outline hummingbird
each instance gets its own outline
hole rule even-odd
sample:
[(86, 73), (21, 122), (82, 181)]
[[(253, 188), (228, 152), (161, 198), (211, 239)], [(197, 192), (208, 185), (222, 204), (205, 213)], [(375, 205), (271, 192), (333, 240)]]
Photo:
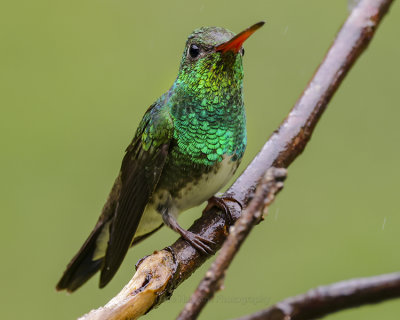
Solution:
[(245, 52), (241, 44), (265, 23), (259, 22), (237, 34), (220, 27), (203, 27), (195, 30), (187, 39), (177, 77), (171, 88), (150, 106), (143, 116), (132, 141), (127, 148), (123, 158), (121, 168), (95, 227), (76, 255), (72, 259), (55, 289), (73, 292), (100, 270), (99, 288), (104, 287), (114, 276), (121, 264), (129, 248), (151, 235), (165, 225), (178, 233), (197, 250), (204, 254), (212, 254), (212, 241), (182, 228), (177, 222), (178, 214), (209, 200), (209, 206), (219, 206), (229, 216), (225, 201), (230, 199), (218, 198), (214, 196), (230, 179), (238, 168), (246, 147), (246, 118), (243, 97), (243, 70), (242, 59)]

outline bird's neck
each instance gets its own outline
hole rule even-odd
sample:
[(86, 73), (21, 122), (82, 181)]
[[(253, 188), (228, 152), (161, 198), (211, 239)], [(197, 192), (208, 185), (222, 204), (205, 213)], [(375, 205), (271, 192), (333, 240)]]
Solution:
[(232, 112), (236, 113), (238, 110), (243, 108), (242, 88), (243, 86), (243, 73), (241, 57), (237, 57), (229, 67), (220, 60), (210, 61), (206, 63), (193, 66), (184, 66), (182, 67), (176, 80), (170, 91), (170, 96), (173, 101), (172, 108), (172, 114), (178, 117), (183, 113), (192, 113), (201, 114), (209, 116), (218, 116), (222, 118), (227, 114)]

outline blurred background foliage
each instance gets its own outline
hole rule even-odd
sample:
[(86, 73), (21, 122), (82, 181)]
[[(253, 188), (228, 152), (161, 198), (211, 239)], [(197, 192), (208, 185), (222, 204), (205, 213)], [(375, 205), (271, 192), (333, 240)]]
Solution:
[[(181, 55), (187, 35), (196, 27), (216, 25), (238, 32), (261, 19), (267, 24), (246, 43), (244, 87), (248, 119), (248, 147), (241, 169), (247, 165), (288, 112), (306, 85), (348, 13), (346, 1), (203, 1), (53, 0), (4, 1), (0, 5), (0, 94), (1, 179), (0, 188), (1, 234), (0, 295), (2, 318), (57, 319), (72, 319), (109, 301), (131, 277), (138, 259), (172, 243), (178, 236), (165, 228), (130, 252), (113, 281), (103, 290), (97, 289), (97, 276), (73, 295), (55, 292), (54, 287), (69, 260), (79, 248), (93, 227), (118, 171), (124, 151), (147, 107), (172, 84), (176, 76)], [(312, 287), (341, 280), (396, 271), (399, 267), (400, 216), (398, 199), (400, 185), (399, 72), (400, 43), (398, 39), (400, 12), (399, 4), (395, 2), (367, 51), (356, 64), (331, 102), (303, 155), (289, 169), (289, 178), (266, 220), (256, 227), (227, 274), (225, 287), (201, 314), (203, 319), (231, 318), (258, 310), (285, 297), (301, 293)], [(177, 315), (209, 265), (208, 263), (175, 291), (171, 300), (149, 314), (148, 319), (169, 319)], [(332, 315), (326, 319), (398, 319), (400, 301), (392, 301)], [(200, 213), (201, 207), (184, 214), (179, 221), (187, 228)]]

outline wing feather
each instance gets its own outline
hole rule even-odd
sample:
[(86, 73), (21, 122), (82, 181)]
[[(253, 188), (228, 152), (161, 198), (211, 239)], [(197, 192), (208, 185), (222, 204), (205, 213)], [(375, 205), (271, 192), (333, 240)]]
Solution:
[[(110, 228), (110, 237), (100, 277), (100, 287), (104, 287), (113, 277), (121, 264), (132, 242), (135, 233), (146, 206), (148, 203), (159, 181), (164, 165), (167, 159), (170, 142), (171, 121), (169, 117), (163, 117), (158, 113), (154, 114), (150, 108), (144, 117), (145, 124), (139, 127), (139, 131), (131, 144), (128, 148), (122, 163), (121, 170), (121, 183), (122, 183), (120, 196)], [(160, 137), (160, 129), (164, 133)]]

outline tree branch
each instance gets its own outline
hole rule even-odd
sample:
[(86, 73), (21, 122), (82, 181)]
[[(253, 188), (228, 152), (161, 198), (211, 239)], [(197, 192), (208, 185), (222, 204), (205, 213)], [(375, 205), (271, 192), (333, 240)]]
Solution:
[[(275, 131), (259, 153), (243, 173), (227, 191), (224, 196), (235, 198), (246, 207), (260, 179), (269, 167), (273, 166), (287, 168), (304, 149), (320, 117), (326, 108), (328, 103), (345, 76), (359, 56), (366, 48), (373, 36), (378, 25), (390, 6), (393, 0), (362, 0), (352, 12), (340, 31), (326, 56), (302, 95), (280, 127)], [(123, 290), (104, 307), (97, 309), (85, 315), (80, 319), (135, 319), (170, 297), (177, 286), (189, 277), (196, 269), (200, 267), (209, 256), (201, 255), (185, 241), (180, 238), (170, 247), (143, 259), (139, 265), (136, 274)], [(224, 215), (216, 209), (211, 209), (193, 224), (190, 230), (215, 242), (214, 250), (218, 250), (228, 235)], [(241, 209), (238, 205), (231, 208), (231, 213), (235, 221), (240, 217)], [(127, 311), (122, 314), (121, 310)]]
[(373, 277), (353, 279), (340, 282), (310, 290), (307, 293), (286, 299), (269, 308), (253, 314), (236, 319), (237, 320), (302, 320), (319, 318), (338, 311), (363, 305), (368, 304), (381, 302), (390, 299), (400, 297), (400, 273), (393, 273)]
[(219, 253), (216, 259), (211, 266), (186, 305), (177, 318), (179, 320), (189, 320), (196, 319), (206, 304), (222, 286), (222, 282), (226, 272), (236, 254), (254, 226), (261, 221), (269, 206), (273, 201), (276, 195), (283, 187), (283, 181), (286, 177), (286, 170), (281, 168), (279, 169), (272, 167), (267, 172), (261, 181), (257, 188), (254, 196), (240, 218), (236, 222), (233, 227), (230, 228), (230, 232)]

